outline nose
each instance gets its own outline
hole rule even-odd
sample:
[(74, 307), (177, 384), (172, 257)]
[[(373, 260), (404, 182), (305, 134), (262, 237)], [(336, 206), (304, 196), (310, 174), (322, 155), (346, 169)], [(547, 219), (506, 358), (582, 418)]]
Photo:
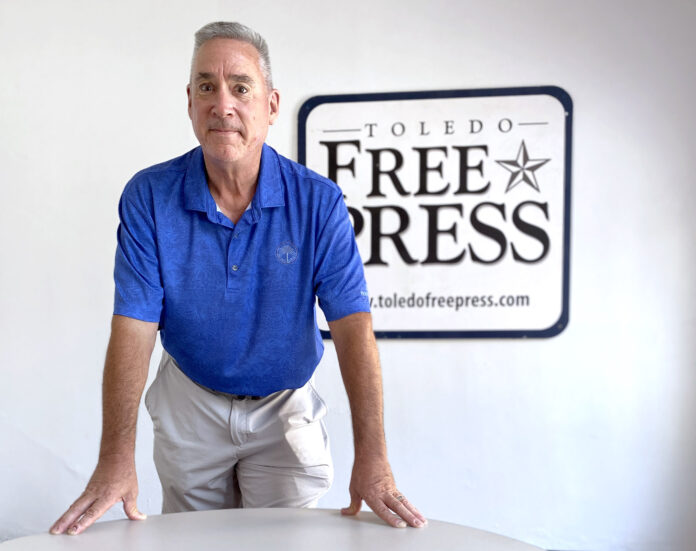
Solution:
[(235, 108), (236, 104), (234, 95), (230, 91), (227, 86), (224, 85), (217, 88), (214, 98), (213, 107), (213, 114), (221, 118), (226, 118), (235, 114)]

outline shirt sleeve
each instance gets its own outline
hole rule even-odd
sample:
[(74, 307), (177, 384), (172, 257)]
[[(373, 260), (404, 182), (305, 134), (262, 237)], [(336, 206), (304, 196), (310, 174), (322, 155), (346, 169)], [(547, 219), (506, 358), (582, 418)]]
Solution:
[(120, 222), (117, 232), (117, 244), (114, 273), (115, 287), (114, 314), (120, 315), (150, 322), (159, 322), (162, 310), (164, 292), (162, 287), (157, 249), (156, 235), (153, 215), (144, 196), (130, 185), (124, 190), (119, 203), (119, 216)]
[(327, 321), (333, 321), (357, 312), (370, 312), (369, 297), (362, 263), (356, 242), (354, 232), (343, 196), (339, 194), (330, 211), (323, 228), (319, 233), (315, 259), (315, 293), (319, 300), (319, 304), (325, 315)]

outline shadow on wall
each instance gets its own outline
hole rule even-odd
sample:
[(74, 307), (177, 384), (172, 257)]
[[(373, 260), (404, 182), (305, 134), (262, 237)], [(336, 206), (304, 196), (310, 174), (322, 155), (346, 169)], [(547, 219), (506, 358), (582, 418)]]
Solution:
[(0, 542), (10, 539), (45, 532), (66, 507), (62, 496), (80, 493), (75, 490), (85, 483), (83, 477), (61, 457), (30, 437), (3, 415), (0, 419), (0, 438), (5, 442), (12, 442), (12, 446), (0, 446), (0, 463), (7, 474), (3, 477), (2, 500), (0, 500)]
[[(696, 342), (693, 337), (696, 326), (696, 315), (683, 328), (684, 333), (677, 338), (675, 342), (682, 343), (684, 358), (674, 358), (682, 365), (687, 367), (683, 376), (678, 385), (680, 402), (674, 403), (664, 403), (664, 411), (676, 410), (677, 421), (675, 444), (677, 449), (664, 451), (664, 456), (677, 458), (667, 474), (664, 486), (664, 502), (655, 504), (655, 510), (663, 514), (664, 536), (679, 544), (678, 549), (695, 549), (696, 543)], [(674, 496), (681, 496), (680, 501), (675, 503)], [(684, 473), (689, 473), (690, 477), (684, 480)], [(673, 508), (665, 507), (666, 503)]]

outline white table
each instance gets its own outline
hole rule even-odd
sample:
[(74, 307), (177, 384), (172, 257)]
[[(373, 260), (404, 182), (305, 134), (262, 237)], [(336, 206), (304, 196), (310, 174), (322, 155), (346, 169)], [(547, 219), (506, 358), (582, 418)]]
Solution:
[(121, 520), (97, 523), (78, 536), (44, 534), (19, 538), (0, 545), (1, 551), (55, 551), (59, 550), (82, 551), (237, 551), (448, 551), (542, 551), (538, 548), (492, 533), (431, 519), (426, 527), (395, 529), (388, 526), (371, 512), (362, 512), (356, 517), (343, 517), (338, 510), (318, 509), (228, 509), (152, 516), (144, 521)]

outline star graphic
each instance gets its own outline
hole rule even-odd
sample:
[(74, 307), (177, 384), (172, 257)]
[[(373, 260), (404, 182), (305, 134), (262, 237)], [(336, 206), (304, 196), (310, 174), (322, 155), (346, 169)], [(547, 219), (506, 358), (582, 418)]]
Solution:
[(522, 141), (516, 159), (512, 160), (496, 160), (496, 162), (511, 173), (505, 192), (509, 191), (518, 184), (523, 182), (528, 184), (537, 191), (540, 191), (535, 175), (535, 171), (548, 162), (551, 159), (530, 159), (524, 141)]

